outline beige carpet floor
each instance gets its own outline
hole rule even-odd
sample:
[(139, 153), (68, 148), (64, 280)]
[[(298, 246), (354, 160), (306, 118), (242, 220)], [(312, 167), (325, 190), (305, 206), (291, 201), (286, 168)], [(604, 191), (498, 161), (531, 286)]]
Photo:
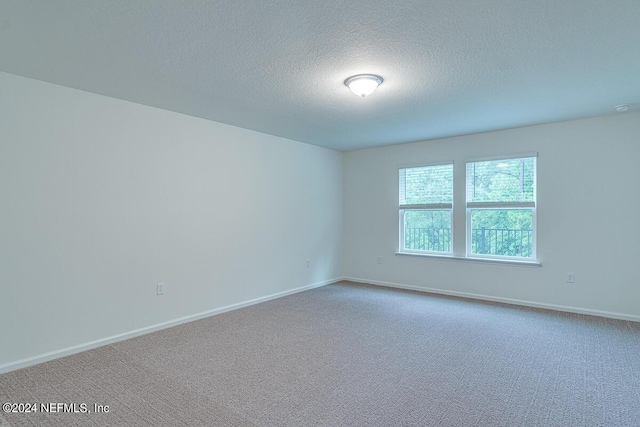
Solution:
[(0, 414), (0, 425), (21, 426), (509, 426), (640, 426), (640, 324), (636, 323), (388, 289), (342, 282), (205, 319), (10, 373), (0, 375), (0, 402), (79, 403), (109, 405), (109, 413)]

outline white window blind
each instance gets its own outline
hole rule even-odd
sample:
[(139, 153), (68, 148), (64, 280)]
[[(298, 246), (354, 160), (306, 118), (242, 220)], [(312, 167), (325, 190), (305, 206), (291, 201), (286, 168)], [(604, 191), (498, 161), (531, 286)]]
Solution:
[(467, 163), (467, 173), (466, 186), (467, 194), (466, 199), (468, 208), (515, 207), (535, 207), (535, 157), (473, 162)]
[(439, 165), (400, 169), (399, 174), (399, 192), (400, 198), (399, 203), (401, 209), (420, 208), (424, 209), (451, 208), (453, 200), (453, 164)]

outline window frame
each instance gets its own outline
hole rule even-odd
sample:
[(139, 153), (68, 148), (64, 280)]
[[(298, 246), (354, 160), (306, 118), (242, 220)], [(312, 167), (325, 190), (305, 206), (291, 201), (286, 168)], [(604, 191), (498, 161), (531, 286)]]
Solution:
[[(537, 187), (538, 165), (538, 153), (522, 153), (522, 154), (476, 159), (465, 159), (465, 236), (466, 258), (473, 259), (504, 261), (537, 262)], [(529, 159), (534, 158), (533, 181), (533, 201), (521, 202), (469, 202), (467, 193), (468, 179), (467, 168), (470, 163), (488, 162), (492, 162), (504, 160)], [(531, 257), (485, 254), (472, 253), (472, 210), (499, 210), (501, 209), (506, 210), (530, 210), (532, 217), (532, 225), (531, 227), (532, 237)]]
[[(440, 162), (409, 166), (402, 166), (397, 169), (397, 175), (398, 180), (397, 185), (398, 193), (400, 196), (400, 173), (402, 170), (432, 167), (439, 166), (451, 166), (452, 195), (450, 203), (403, 204), (400, 204), (400, 197), (398, 197), (398, 202), (399, 222), (398, 226), (399, 234), (399, 253), (403, 254), (437, 256), (448, 257), (454, 255), (454, 192), (455, 194), (454, 169), (455, 165), (453, 161)], [(450, 218), (450, 235), (449, 251), (417, 250), (409, 249), (405, 248), (405, 213), (408, 211), (445, 211), (448, 210)]]

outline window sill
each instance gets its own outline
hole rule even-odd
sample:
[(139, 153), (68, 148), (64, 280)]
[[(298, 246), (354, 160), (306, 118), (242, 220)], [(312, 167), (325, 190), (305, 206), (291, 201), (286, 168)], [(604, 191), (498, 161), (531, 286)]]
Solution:
[(421, 253), (401, 252), (397, 252), (394, 254), (401, 256), (419, 257), (440, 260), (468, 262), (491, 264), (495, 264), (511, 266), (540, 267), (543, 265), (538, 261), (531, 261), (519, 260), (486, 258), (464, 257), (449, 255), (442, 255)]

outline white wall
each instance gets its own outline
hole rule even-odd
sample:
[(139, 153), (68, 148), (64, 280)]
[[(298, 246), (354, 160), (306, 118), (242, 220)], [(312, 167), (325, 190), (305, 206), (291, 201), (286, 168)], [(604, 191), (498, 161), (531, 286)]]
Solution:
[[(0, 342), (0, 368), (9, 369), (18, 361), (232, 304), (335, 279), (341, 275), (342, 239), (342, 153), (217, 123), (3, 73), (0, 73), (0, 324), (3, 330)], [(166, 283), (166, 295), (155, 296), (156, 282)]]
[[(574, 310), (640, 320), (640, 188), (640, 112), (416, 143), (349, 152), (345, 154), (344, 196), (345, 200), (345, 251), (344, 272), (347, 277), (370, 282), (384, 282), (419, 288), (431, 288), (450, 293), (476, 294), (492, 299), (508, 299), (545, 306), (555, 305)], [(542, 268), (520, 267), (411, 257), (394, 255), (398, 248), (398, 168), (445, 161), (455, 161), (455, 178), (464, 180), (464, 161), (469, 159), (512, 154), (538, 151), (538, 258), (544, 264)], [(566, 284), (566, 272), (575, 272), (576, 284)], [(454, 218), (464, 231), (464, 209)], [(459, 206), (464, 206), (464, 191), (453, 200)], [(376, 265), (376, 256), (382, 256), (382, 264)]]

